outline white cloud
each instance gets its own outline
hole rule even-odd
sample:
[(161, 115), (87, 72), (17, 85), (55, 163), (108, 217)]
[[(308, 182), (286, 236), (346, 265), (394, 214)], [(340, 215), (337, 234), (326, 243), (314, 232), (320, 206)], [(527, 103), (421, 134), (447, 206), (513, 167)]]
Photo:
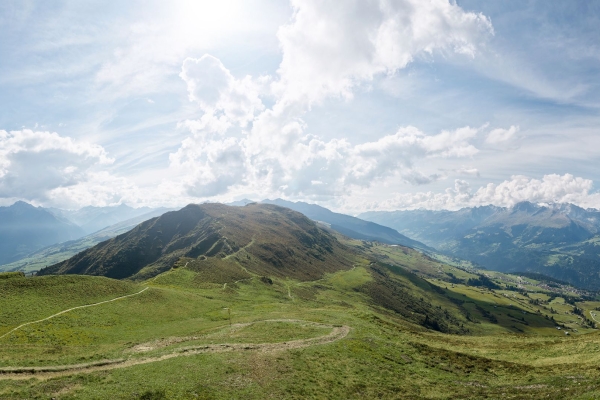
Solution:
[(177, 152), (170, 155), (171, 169), (175, 176), (179, 175), (180, 191), (187, 196), (197, 198), (208, 198), (225, 193), (232, 185), (244, 183), (246, 175), (245, 154), (240, 144), (235, 138), (228, 138), (224, 140), (207, 140), (188, 138)]
[(92, 143), (73, 140), (73, 138), (61, 136), (57, 133), (27, 130), (6, 132), (0, 129), (0, 204), (11, 204), (16, 200), (24, 200), (37, 204), (67, 208), (77, 208), (88, 205), (101, 206), (125, 203), (134, 204), (152, 203), (154, 190), (142, 191), (127, 178), (115, 176), (107, 170), (114, 162), (103, 147)]
[(519, 126), (513, 126), (508, 129), (504, 129), (500, 128), (492, 130), (488, 135), (485, 142), (492, 144), (498, 144), (506, 142), (512, 139), (519, 130)]
[[(392, 177), (414, 184), (424, 184), (440, 179), (441, 175), (425, 175), (414, 166), (414, 160), (428, 157), (449, 158), (471, 157), (479, 152), (471, 142), (480, 130), (468, 127), (429, 136), (413, 127), (402, 128), (395, 133), (367, 143), (352, 145), (345, 139), (324, 140), (307, 132), (308, 128), (302, 117), (312, 105), (330, 97), (351, 98), (354, 89), (378, 75), (393, 74), (421, 55), (461, 53), (472, 57), (489, 34), (493, 32), (490, 21), (483, 15), (465, 12), (453, 2), (439, 0), (425, 2), (416, 0), (327, 2), (307, 0), (293, 0), (294, 15), (290, 23), (281, 27), (277, 34), (283, 55), (277, 78), (268, 87), (269, 78), (236, 77), (216, 58), (207, 54), (198, 59), (188, 58), (183, 62), (180, 77), (186, 82), (190, 101), (198, 103), (204, 114), (200, 119), (184, 121), (180, 126), (189, 129), (193, 135), (182, 143), (181, 148), (170, 156), (171, 170), (180, 177), (178, 181), (182, 192), (199, 197), (219, 195), (234, 187), (244, 186), (253, 191), (274, 192), (284, 195), (331, 196), (351, 193), (353, 187), (369, 187), (373, 182)], [(261, 96), (274, 96), (274, 106), (265, 110)], [(233, 129), (237, 125), (243, 128), (251, 122), (249, 130), (240, 132)]]
[(78, 142), (68, 137), (60, 137), (57, 133), (22, 130), (20, 131), (0, 131), (0, 197), (17, 197), (32, 200), (42, 200), (47, 198), (48, 192), (55, 188), (72, 186), (85, 179), (90, 169), (97, 165), (108, 164), (114, 162), (101, 146), (85, 142)]
[(279, 69), (281, 80), (275, 85), (283, 101), (301, 101), (310, 104), (329, 96), (352, 97), (353, 88), (365, 81), (371, 81), (376, 74), (392, 74), (405, 67), (416, 57), (436, 52), (465, 54), (472, 57), (486, 37), (494, 32), (491, 23), (484, 15), (464, 11), (453, 2), (442, 0), (423, 1), (419, 0), (388, 0), (370, 1), (352, 0), (341, 2), (310, 0), (292, 0), (294, 15), (291, 23), (280, 27), (278, 35), (283, 53), (283, 59)]
[(356, 146), (351, 153), (351, 157), (347, 160), (351, 166), (348, 181), (363, 186), (367, 185), (374, 180), (383, 177), (393, 175), (399, 172), (414, 177), (406, 180), (422, 183), (432, 178), (424, 179), (423, 175), (413, 169), (413, 161), (420, 158), (433, 157), (447, 158), (452, 157), (469, 157), (475, 155), (478, 151), (469, 141), (477, 135), (478, 130), (470, 127), (461, 128), (454, 131), (443, 131), (436, 135), (426, 135), (415, 127), (409, 127), (398, 129), (396, 134), (386, 136), (375, 142), (366, 143)]
[[(366, 188), (385, 179), (396, 179), (420, 186), (441, 179), (443, 175), (426, 173), (417, 169), (416, 161), (426, 158), (469, 158), (479, 152), (473, 143), (481, 129), (466, 127), (430, 135), (410, 126), (364, 143), (353, 144), (343, 138), (326, 140), (312, 134), (303, 117), (312, 106), (332, 97), (351, 98), (356, 89), (378, 77), (394, 74), (418, 57), (459, 54), (472, 58), (493, 30), (490, 21), (483, 15), (464, 11), (453, 2), (445, 0), (421, 0), (324, 2), (309, 0), (292, 0), (294, 15), (277, 33), (283, 57), (276, 77), (235, 76), (220, 60), (208, 54), (198, 58), (184, 58), (179, 76), (186, 84), (190, 101), (197, 104), (202, 114), (196, 119), (184, 120), (177, 125), (191, 133), (169, 157), (169, 167), (161, 172), (162, 180), (155, 196), (97, 166), (110, 161), (101, 147), (81, 144), (87, 151), (66, 149), (67, 137), (62, 148), (44, 153), (35, 153), (36, 165), (54, 172), (38, 185), (21, 184), (9, 179), (20, 171), (16, 167), (27, 164), (18, 160), (34, 152), (31, 148), (0, 159), (0, 170), (7, 178), (1, 182), (6, 188), (27, 198), (67, 202), (96, 204), (120, 202), (124, 199), (165, 198), (178, 195), (181, 199), (204, 200), (243, 188), (254, 193), (275, 193), (291, 196), (333, 196), (350, 194), (354, 188)], [(181, 10), (192, 7), (194, 12), (204, 13), (204, 6), (195, 8), (185, 2), (177, 11), (182, 19), (181, 26), (172, 27), (163, 35), (163, 24), (150, 20), (141, 20), (117, 32), (114, 40), (123, 42), (100, 67), (96, 75), (97, 86), (116, 96), (135, 93), (152, 102), (154, 90), (172, 73), (172, 67), (194, 49), (202, 48), (194, 38), (200, 22)], [(266, 97), (274, 104), (268, 108), (262, 103)], [(210, 43), (210, 37), (202, 37), (199, 42)], [(213, 6), (225, 13), (227, 6)], [(36, 167), (28, 170), (33, 175)]]
[(592, 192), (593, 186), (592, 180), (567, 174), (562, 175), (551, 174), (543, 176), (541, 180), (520, 175), (516, 175), (507, 180), (497, 184), (490, 183), (473, 192), (467, 182), (463, 180), (456, 180), (453, 188), (446, 189), (444, 193), (422, 192), (406, 194), (398, 194), (393, 198), (382, 202), (369, 204), (367, 208), (391, 210), (400, 209), (447, 209), (454, 210), (465, 207), (473, 207), (487, 205), (510, 207), (522, 201), (528, 201), (534, 203), (571, 203), (587, 208), (600, 208), (600, 194)]
[(353, 145), (344, 140), (333, 139), (327, 142), (315, 137), (302, 134), (304, 128), (300, 122), (288, 124), (282, 134), (270, 142), (257, 144), (245, 138), (214, 139), (209, 135), (198, 134), (185, 140), (179, 150), (170, 156), (171, 168), (174, 176), (180, 176), (179, 181), (189, 196), (208, 197), (223, 194), (232, 186), (245, 186), (252, 191), (260, 190), (287, 196), (331, 196), (349, 194), (353, 188), (366, 188), (377, 182), (390, 178), (397, 178), (415, 185), (427, 184), (442, 178), (439, 174), (427, 175), (418, 170), (414, 164), (416, 160), (427, 158), (470, 157), (478, 152), (470, 142), (480, 130), (467, 127), (451, 131), (444, 131), (436, 135), (428, 135), (413, 127), (400, 128), (394, 135), (385, 136), (376, 141)]
[(138, 187), (127, 179), (122, 177), (117, 177), (112, 175), (106, 171), (89, 171), (82, 180), (71, 185), (65, 186), (59, 186), (49, 190), (44, 196), (47, 204), (60, 206), (61, 208), (74, 209), (89, 205), (94, 206), (104, 206), (115, 205), (124, 203), (133, 205), (148, 202), (152, 200), (153, 196), (152, 192), (142, 193)]
[(480, 172), (477, 168), (473, 167), (465, 166), (461, 166), (463, 167), (454, 170), (452, 171), (460, 175), (469, 176), (474, 176), (478, 177), (480, 176)]
[(590, 193), (593, 187), (593, 181), (568, 174), (563, 175), (551, 174), (543, 176), (542, 180), (533, 179), (520, 175), (513, 176), (510, 181), (505, 181), (497, 185), (491, 184), (481, 188), (473, 195), (475, 201), (481, 204), (492, 204), (504, 206), (511, 206), (522, 201), (529, 201), (535, 203), (572, 203), (584, 206), (590, 206), (600, 207), (600, 195)]
[(214, 115), (221, 113), (229, 120), (236, 122), (243, 127), (253, 120), (255, 113), (265, 109), (259, 97), (260, 83), (253, 80), (251, 76), (247, 76), (239, 80), (234, 78), (230, 71), (224, 67), (220, 60), (210, 55), (206, 54), (198, 59), (188, 58), (184, 60), (180, 77), (186, 82), (190, 101), (196, 101), (205, 113)]

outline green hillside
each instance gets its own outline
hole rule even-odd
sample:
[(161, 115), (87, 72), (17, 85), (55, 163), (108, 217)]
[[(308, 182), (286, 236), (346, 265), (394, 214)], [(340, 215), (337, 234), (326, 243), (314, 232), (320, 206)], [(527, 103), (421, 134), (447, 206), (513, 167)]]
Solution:
[[(115, 399), (346, 398), (594, 398), (600, 395), (600, 378), (595, 367), (600, 360), (600, 338), (589, 320), (600, 303), (568, 286), (550, 286), (534, 279), (495, 273), (486, 280), (482, 272), (465, 266), (446, 264), (408, 248), (335, 237), (347, 251), (348, 266), (311, 279), (264, 270), (265, 263), (247, 245), (224, 257), (180, 257), (171, 269), (138, 284), (100, 277), (63, 275), (27, 278), (13, 274), (0, 279), (0, 310), (3, 322), (0, 333), (0, 398)], [(60, 311), (86, 305), (47, 319)], [(589, 318), (580, 319), (576, 309)]]
[(244, 207), (236, 207), (219, 204), (191, 204), (178, 211), (169, 212), (161, 216), (142, 223), (130, 231), (90, 248), (65, 261), (41, 270), (40, 275), (71, 273), (93, 275), (100, 275), (116, 278), (146, 279), (169, 269), (182, 257), (218, 259), (232, 257), (242, 250), (250, 254), (241, 263), (252, 263), (251, 267), (257, 272), (308, 280), (320, 277), (325, 273), (347, 268), (350, 264), (349, 249), (341, 245), (335, 237), (319, 228), (304, 215), (286, 208), (264, 204), (251, 204)]

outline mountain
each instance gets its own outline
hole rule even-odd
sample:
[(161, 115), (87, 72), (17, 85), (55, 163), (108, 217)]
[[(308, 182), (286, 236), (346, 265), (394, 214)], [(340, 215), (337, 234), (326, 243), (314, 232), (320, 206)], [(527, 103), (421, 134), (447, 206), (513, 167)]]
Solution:
[(383, 223), (417, 239), (447, 254), (471, 260), (487, 268), (505, 272), (518, 271), (541, 273), (582, 287), (596, 290), (600, 288), (600, 210), (587, 210), (571, 204), (538, 205), (528, 202), (521, 202), (510, 208), (489, 206), (463, 209), (456, 211), (432, 211), (424, 210), (362, 213), (359, 217), (375, 222)]
[(401, 245), (414, 248), (425, 249), (429, 249), (426, 245), (403, 235), (397, 231), (386, 226), (367, 221), (340, 213), (336, 213), (318, 205), (301, 202), (292, 202), (280, 199), (273, 200), (263, 200), (262, 203), (269, 204), (273, 204), (292, 209), (305, 215), (310, 219), (326, 223), (332, 229), (354, 239), (379, 241), (383, 243)]
[(51, 245), (36, 251), (8, 264), (0, 265), (0, 271), (16, 271), (33, 272), (65, 260), (99, 243), (124, 233), (130, 230), (142, 222), (161, 215), (172, 210), (164, 208), (159, 208), (147, 213), (118, 223), (105, 228), (99, 231), (77, 239)]
[[(219, 273), (226, 271), (243, 276), (247, 275), (246, 270), (250, 269), (256, 273), (281, 277), (285, 276), (302, 280), (315, 279), (328, 272), (350, 267), (351, 263), (347, 258), (351, 251), (339, 243), (333, 235), (317, 227), (315, 223), (300, 213), (279, 206), (253, 203), (244, 207), (233, 207), (220, 204), (191, 204), (180, 210), (167, 213), (142, 223), (129, 232), (108, 240), (78, 254), (70, 259), (41, 270), (38, 275), (57, 274), (74, 274), (103, 275), (107, 277), (141, 279), (153, 276), (176, 265), (182, 257), (201, 264), (198, 268), (216, 268)], [(235, 260), (240, 266), (230, 261), (243, 248), (248, 257)]]
[(0, 207), (0, 264), (4, 264), (18, 259), (36, 250), (54, 243), (70, 240), (83, 236), (83, 232), (78, 226), (59, 219), (44, 209), (36, 207), (24, 202), (20, 201), (8, 207)]
[(100, 207), (89, 206), (76, 210), (65, 210), (53, 208), (48, 210), (56, 216), (67, 220), (76, 225), (80, 226), (85, 234), (93, 233), (105, 228), (136, 217), (153, 212), (152, 208), (146, 207), (134, 208), (123, 204), (118, 206)]

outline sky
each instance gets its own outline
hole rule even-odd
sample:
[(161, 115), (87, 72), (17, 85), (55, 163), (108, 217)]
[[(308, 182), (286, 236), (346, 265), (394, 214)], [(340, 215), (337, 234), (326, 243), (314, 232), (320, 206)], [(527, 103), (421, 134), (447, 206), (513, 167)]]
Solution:
[(0, 206), (23, 200), (39, 206), (73, 209), (91, 205), (180, 206), (190, 203), (276, 198), (316, 203), (340, 212), (409, 209), (455, 209), (484, 205), (510, 206), (524, 200), (539, 203), (569, 202), (588, 208), (600, 208), (600, 1), (510, 0), (495, 2), (479, 0), (245, 1), (44, 1), (8, 0), (0, 2)]

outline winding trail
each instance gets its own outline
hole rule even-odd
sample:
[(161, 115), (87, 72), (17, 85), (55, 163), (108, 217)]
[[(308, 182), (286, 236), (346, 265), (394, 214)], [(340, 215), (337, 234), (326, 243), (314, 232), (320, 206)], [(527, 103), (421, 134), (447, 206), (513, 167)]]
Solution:
[(90, 307), (96, 306), (104, 304), (126, 298), (138, 295), (150, 288), (147, 287), (136, 293), (128, 295), (118, 297), (113, 299), (91, 304), (80, 306), (74, 307), (64, 310), (45, 318), (38, 320), (25, 323), (18, 326), (0, 336), (0, 340), (1, 339), (14, 332), (25, 326), (26, 326), (46, 321), (55, 317), (66, 313), (75, 310)]
[[(347, 336), (351, 328), (345, 325), (337, 326), (300, 320), (286, 319), (269, 320), (256, 321), (249, 323), (235, 324), (231, 327), (236, 329), (262, 322), (291, 322), (309, 324), (333, 329), (330, 333), (317, 337), (277, 343), (261, 343), (257, 344), (245, 343), (228, 343), (199, 345), (180, 348), (170, 353), (154, 357), (104, 360), (92, 363), (41, 367), (8, 367), (0, 368), (0, 380), (23, 380), (32, 378), (45, 379), (81, 373), (87, 373), (110, 370), (163, 361), (168, 359), (199, 354), (244, 351), (254, 351), (262, 353), (270, 353), (294, 349), (298, 349), (335, 342)], [(182, 338), (172, 338), (166, 342), (151, 342), (152, 347), (146, 351), (168, 346), (172, 344), (199, 339), (195, 337), (186, 337)], [(137, 345), (141, 349), (144, 345)]]
[(224, 257), (224, 259), (228, 259), (232, 257), (237, 255), (237, 254), (251, 246), (255, 243), (255, 240), (254, 236), (253, 236), (250, 242), (241, 248), (240, 248), (235, 252)]
[(589, 311), (591, 317), (595, 322), (600, 322), (600, 321), (597, 321), (595, 318), (593, 313), (591, 312), (593, 311)]

